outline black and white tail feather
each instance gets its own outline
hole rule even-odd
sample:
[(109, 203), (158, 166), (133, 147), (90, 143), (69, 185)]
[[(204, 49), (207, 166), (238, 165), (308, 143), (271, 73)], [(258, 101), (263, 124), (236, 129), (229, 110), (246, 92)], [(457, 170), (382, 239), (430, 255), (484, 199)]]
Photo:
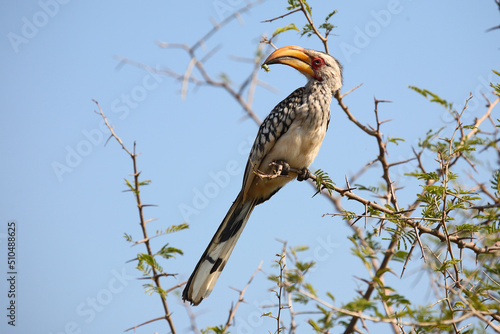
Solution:
[(256, 204), (255, 201), (243, 201), (243, 195), (240, 193), (223, 220), (204, 253), (200, 259), (188, 281), (183, 292), (183, 300), (187, 300), (193, 305), (198, 305), (203, 299), (208, 297), (212, 291), (240, 236)]

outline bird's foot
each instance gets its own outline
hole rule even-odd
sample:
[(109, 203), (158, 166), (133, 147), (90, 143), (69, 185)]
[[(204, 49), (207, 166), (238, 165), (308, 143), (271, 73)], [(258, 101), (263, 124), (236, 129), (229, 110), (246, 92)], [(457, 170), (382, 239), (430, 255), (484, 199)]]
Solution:
[(286, 176), (289, 174), (290, 170), (290, 166), (286, 161), (282, 160), (277, 160), (279, 161), (272, 162), (271, 164), (273, 167), (273, 174), (276, 175)]
[(297, 175), (297, 179), (298, 181), (302, 181), (307, 180), (310, 176), (311, 174), (308, 168), (301, 168), (303, 169), (299, 169)]

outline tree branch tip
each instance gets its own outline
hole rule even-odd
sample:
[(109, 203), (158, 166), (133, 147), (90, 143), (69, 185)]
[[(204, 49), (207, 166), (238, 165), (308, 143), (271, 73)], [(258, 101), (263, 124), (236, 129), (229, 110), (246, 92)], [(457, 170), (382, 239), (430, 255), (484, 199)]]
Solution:
[(296, 12), (302, 11), (302, 9), (300, 8), (298, 8), (283, 15), (270, 19), (259, 22), (262, 23), (266, 23), (275, 21), (275, 20), (283, 18)]
[(376, 104), (379, 103), (391, 103), (394, 101), (388, 100), (379, 100), (375, 97), (374, 96), (374, 101)]
[(158, 40), (154, 42), (158, 45), (156, 46), (158, 46), (162, 48), (167, 48), (169, 47), (169, 43), (163, 42)]
[(340, 90), (339, 89), (336, 93), (336, 97), (340, 98), (341, 99), (345, 97), (347, 95), (351, 93), (362, 86), (365, 83), (361, 83), (359, 84), (353, 88), (349, 90), (345, 93), (344, 94), (340, 94)]
[(238, 292), (239, 293), (241, 293), (243, 291), (241, 290), (231, 286), (229, 286), (229, 288), (234, 290)]

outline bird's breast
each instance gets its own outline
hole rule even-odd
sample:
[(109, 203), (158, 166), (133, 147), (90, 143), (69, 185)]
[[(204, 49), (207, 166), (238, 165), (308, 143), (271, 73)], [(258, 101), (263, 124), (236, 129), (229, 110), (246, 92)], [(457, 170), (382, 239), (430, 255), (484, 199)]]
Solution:
[(314, 160), (318, 153), (327, 130), (328, 118), (326, 115), (315, 115), (305, 112), (302, 114), (299, 112), (287, 132), (282, 135), (277, 141), (263, 162), (262, 167), (267, 166), (271, 161), (284, 160), (293, 168), (300, 168), (308, 167)]

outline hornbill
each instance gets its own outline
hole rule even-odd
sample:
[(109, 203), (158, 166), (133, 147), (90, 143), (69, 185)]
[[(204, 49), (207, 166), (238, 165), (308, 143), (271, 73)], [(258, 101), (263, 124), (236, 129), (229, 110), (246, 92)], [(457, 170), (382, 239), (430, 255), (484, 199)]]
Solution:
[[(333, 94), (342, 87), (342, 67), (334, 57), (322, 52), (295, 46), (286, 46), (276, 50), (265, 60), (264, 65), (279, 64), (289, 65), (305, 75), (308, 81), (306, 85), (297, 89), (275, 107), (261, 124), (247, 162), (241, 190), (200, 259), (188, 281), (183, 292), (183, 300), (188, 301), (193, 305), (198, 305), (203, 299), (208, 297), (228, 260), (243, 229), (247, 222), (254, 207), (269, 199), (287, 183), (296, 178), (302, 180), (307, 178), (307, 168), (316, 157), (326, 133), (330, 118), (330, 105)], [(287, 177), (262, 177), (262, 175), (271, 175), (276, 172), (276, 164), (282, 167), (281, 175), (288, 174)]]

